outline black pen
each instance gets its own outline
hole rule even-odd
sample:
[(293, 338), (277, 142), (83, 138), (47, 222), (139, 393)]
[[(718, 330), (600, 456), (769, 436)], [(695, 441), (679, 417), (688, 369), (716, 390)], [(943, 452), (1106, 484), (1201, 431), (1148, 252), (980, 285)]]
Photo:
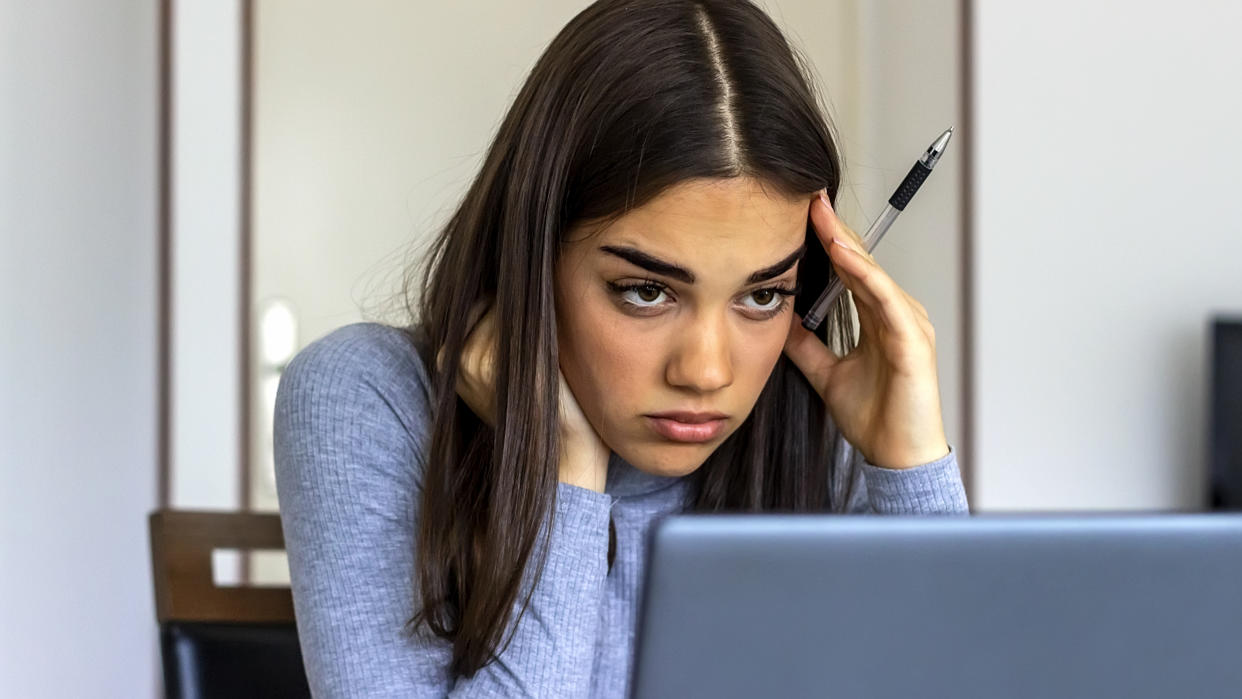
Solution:
[[(871, 252), (897, 217), (904, 209), (930, 173), (947, 147), (953, 131), (952, 126), (940, 135), (913, 166), (903, 181), (888, 201), (888, 205), (871, 226), (863, 237), (867, 252)], [(838, 276), (829, 285), (804, 317), (802, 323), (804, 328), (813, 331), (820, 325), (830, 305), (845, 288)]]

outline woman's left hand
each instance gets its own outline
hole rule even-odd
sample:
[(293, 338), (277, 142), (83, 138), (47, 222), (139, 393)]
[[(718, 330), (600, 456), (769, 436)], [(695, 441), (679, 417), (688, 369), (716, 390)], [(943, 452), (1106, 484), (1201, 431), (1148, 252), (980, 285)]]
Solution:
[[(860, 333), (858, 345), (842, 358), (801, 325), (802, 318), (794, 312), (784, 351), (809, 380), (823, 400), (842, 436), (864, 455), (869, 464), (894, 469), (910, 468), (942, 458), (950, 452), (944, 432), (938, 385), (934, 331), (925, 308), (896, 284), (867, 251), (862, 239), (836, 216), (825, 193), (811, 202), (810, 220), (836, 271), (853, 296), (859, 317)], [(834, 239), (849, 247), (843, 249)]]

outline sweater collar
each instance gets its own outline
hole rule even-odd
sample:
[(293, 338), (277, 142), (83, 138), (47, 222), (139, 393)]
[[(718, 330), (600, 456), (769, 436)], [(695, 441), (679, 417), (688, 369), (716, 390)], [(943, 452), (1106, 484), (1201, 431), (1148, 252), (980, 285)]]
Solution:
[(667, 476), (660, 476), (644, 472), (633, 466), (612, 451), (610, 457), (605, 488), (605, 493), (620, 497), (644, 494), (663, 489), (683, 481), (687, 477)]

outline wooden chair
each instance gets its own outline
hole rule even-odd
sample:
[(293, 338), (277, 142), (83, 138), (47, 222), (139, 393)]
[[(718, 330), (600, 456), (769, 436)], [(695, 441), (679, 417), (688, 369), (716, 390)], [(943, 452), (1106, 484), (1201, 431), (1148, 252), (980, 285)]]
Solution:
[(217, 587), (212, 576), (212, 551), (216, 549), (284, 549), (279, 514), (260, 513), (160, 510), (148, 515), (157, 620), (159, 626), (166, 697), (173, 699), (208, 697), (310, 697), (297, 636), (291, 592), (288, 587)]

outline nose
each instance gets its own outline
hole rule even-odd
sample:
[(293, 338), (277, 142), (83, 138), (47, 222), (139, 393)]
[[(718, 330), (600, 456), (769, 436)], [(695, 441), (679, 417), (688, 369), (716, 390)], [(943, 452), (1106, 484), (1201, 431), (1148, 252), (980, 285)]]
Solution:
[(733, 381), (729, 328), (725, 319), (711, 313), (712, 317), (696, 319), (682, 334), (666, 369), (666, 379), (670, 385), (703, 393), (711, 392), (730, 385)]

